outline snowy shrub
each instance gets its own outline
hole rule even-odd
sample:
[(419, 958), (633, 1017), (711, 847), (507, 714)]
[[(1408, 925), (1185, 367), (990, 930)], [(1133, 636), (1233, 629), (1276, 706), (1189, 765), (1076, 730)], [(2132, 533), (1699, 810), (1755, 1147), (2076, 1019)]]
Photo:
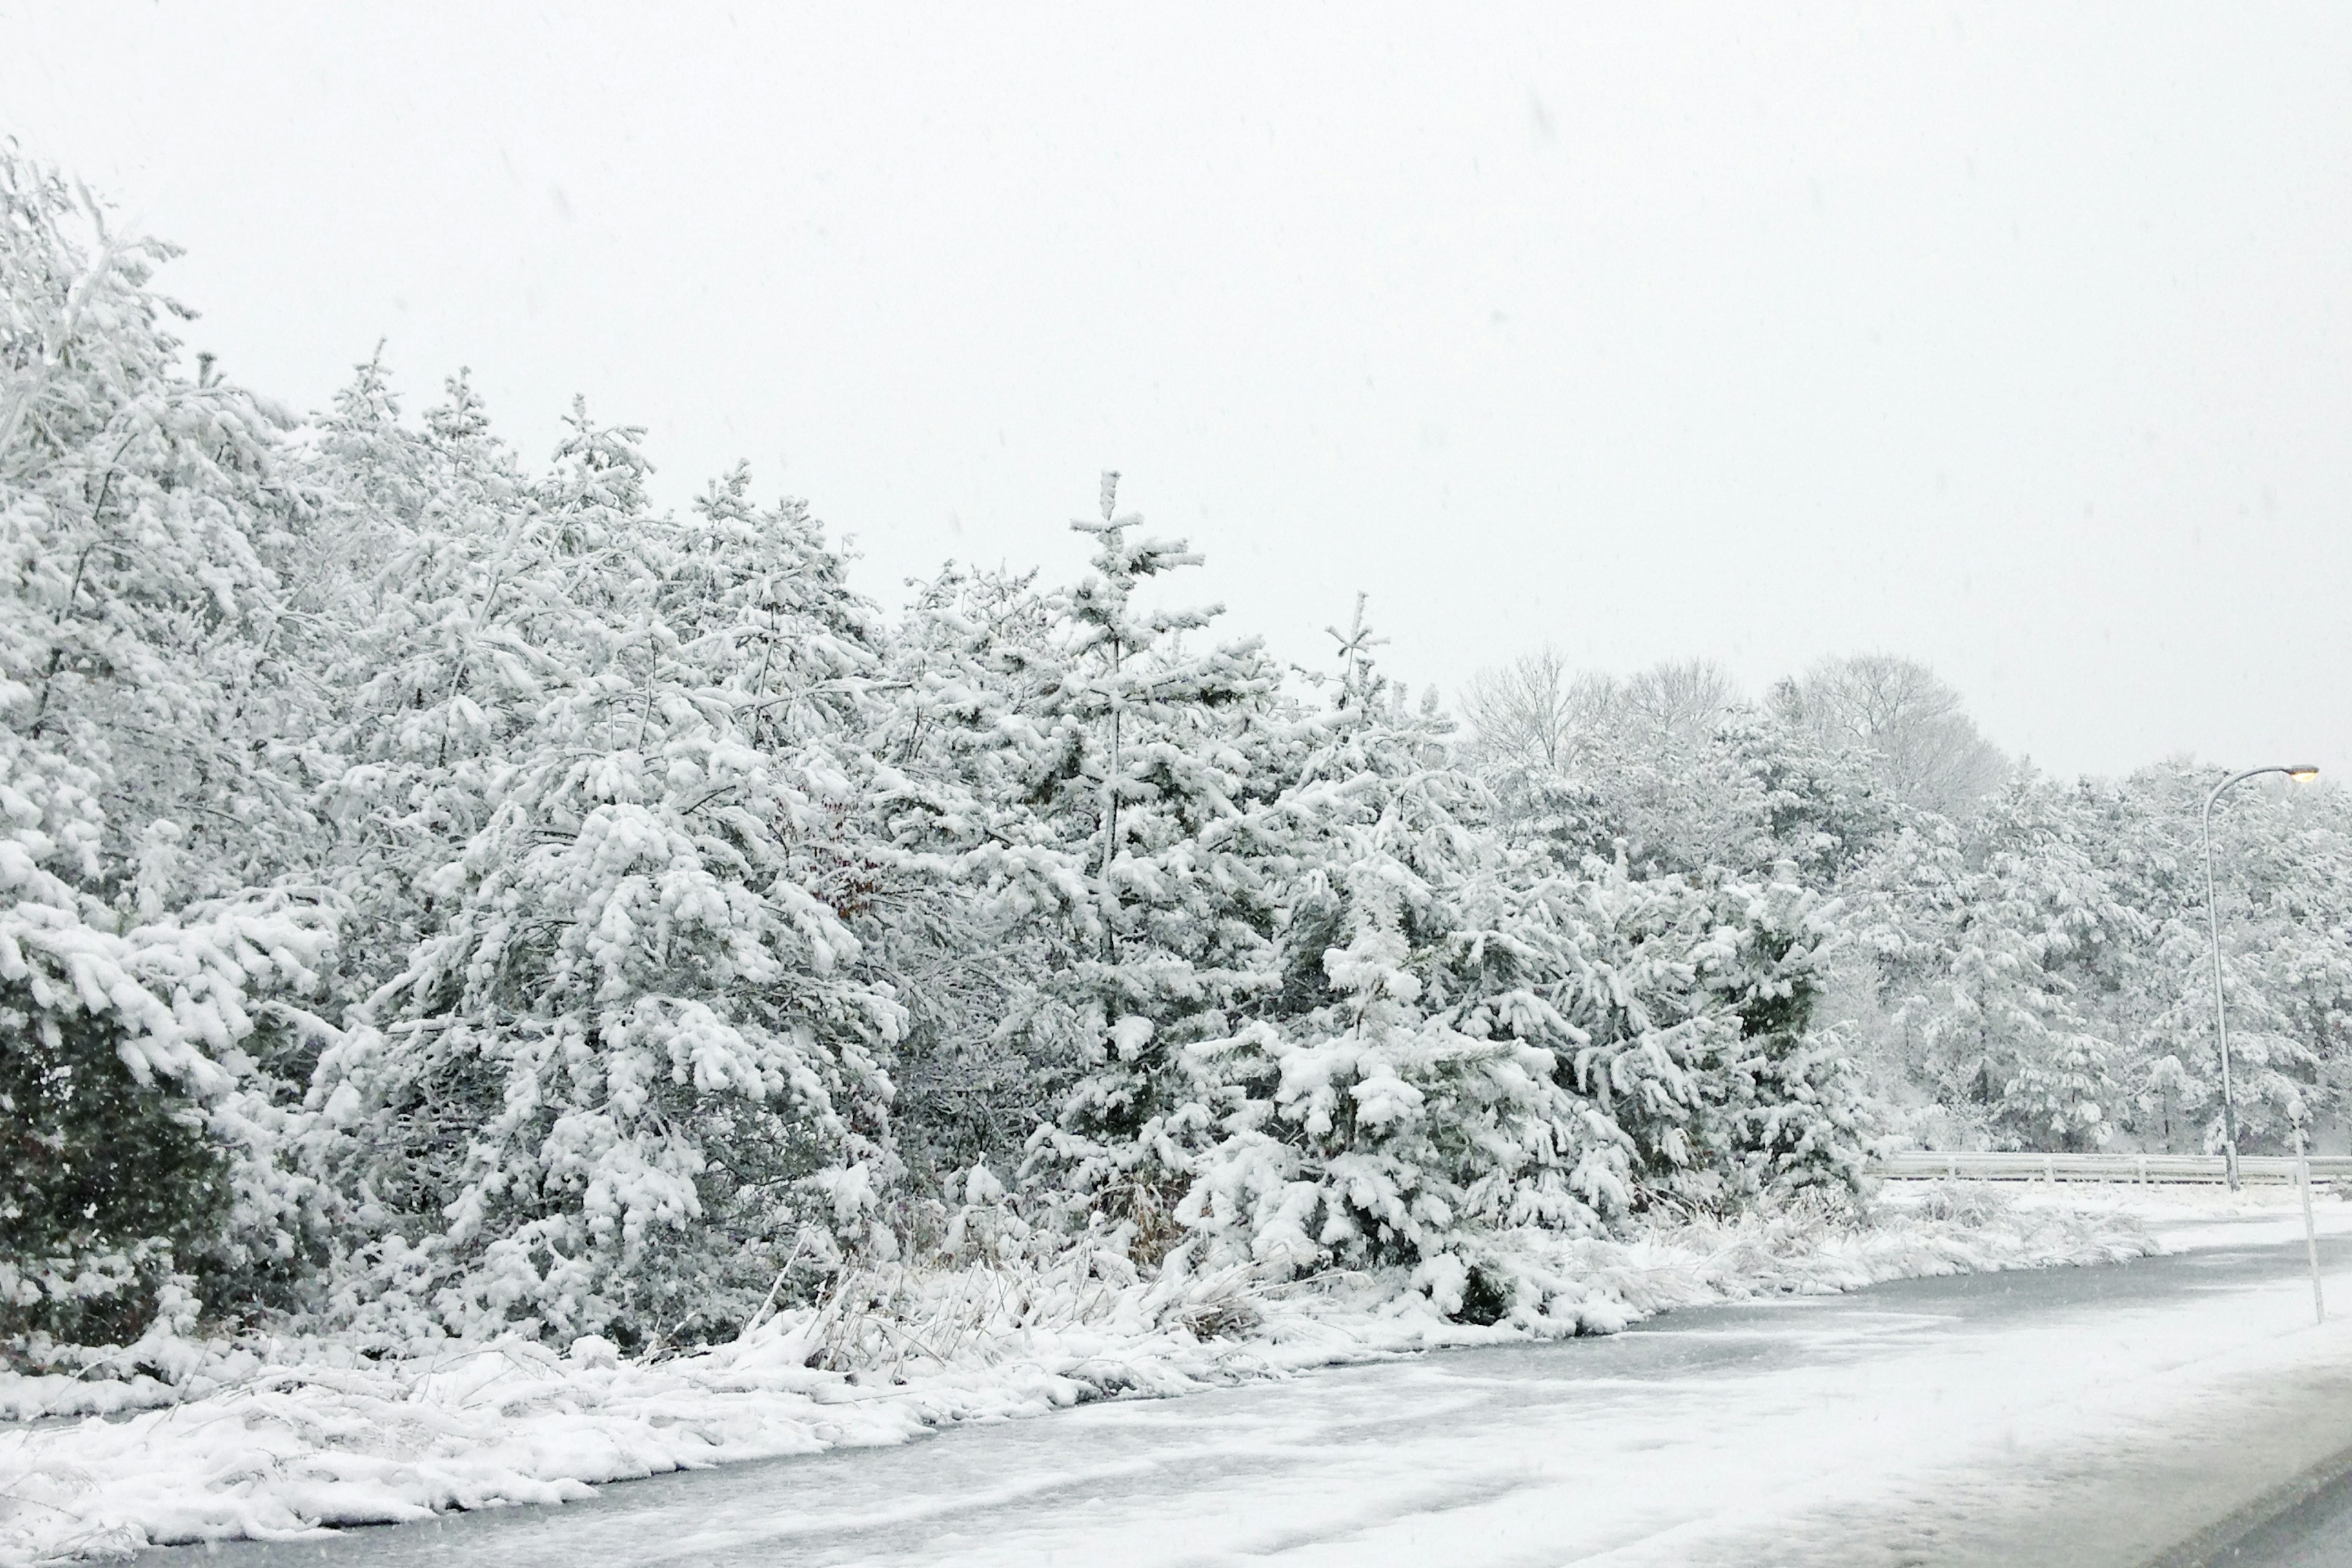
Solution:
[(630, 437), (581, 421), (544, 498), (517, 526), (506, 571), (569, 583), (567, 601), (541, 600), (534, 639), (545, 686), (487, 821), (435, 882), (446, 912), (367, 1010), (368, 1022), (324, 1057), (313, 1100), (355, 1134), (352, 1175), (389, 1214), (373, 1265), (452, 1332), (607, 1333), (634, 1345), (740, 1322), (802, 1232), (813, 1226), (837, 1246), (891, 1248), (877, 1214), (893, 1177), (883, 1059), (902, 1018), (888, 984), (866, 978), (845, 916), (862, 876), (860, 762), (834, 755), (832, 727), (855, 713), (846, 689), (873, 661), (859, 641), (863, 619), (800, 513), (751, 517), (736, 484), (713, 493), (697, 523), (669, 526), (646, 515)]
[(1488, 851), (1463, 818), (1479, 801), (1457, 775), (1427, 765), (1440, 752), (1432, 722), (1402, 712), (1360, 656), (1365, 638), (1360, 618), (1339, 700), (1297, 785), (1263, 814), (1293, 873), (1281, 892), (1288, 915), (1277, 940), (1285, 980), (1234, 1035), (1194, 1046), (1189, 1054), (1219, 1121), (1179, 1215), (1198, 1237), (1208, 1268), (1244, 1258), (1283, 1275), (1388, 1265), (1431, 1269), (1444, 1295), (1461, 1253), (1498, 1230), (1534, 1225), (1580, 1232), (1626, 1205), (1624, 1141), (1562, 1085), (1562, 1060), (1579, 1038), (1542, 993), (1549, 957), (1545, 932), (1528, 929)]
[(27, 987), (0, 984), (0, 1029), (9, 1043), (0, 1057), (0, 1157), (13, 1175), (0, 1207), (0, 1338), (38, 1333), (96, 1343), (136, 1339), (178, 1264), (218, 1245), (228, 1226), (227, 1152), (206, 1135), (201, 1110), (167, 1083), (136, 1079), (122, 1058), (110, 1016), (44, 1016)]
[(1443, 753), (1435, 723), (1406, 713), (1364, 660), (1360, 615), (1338, 698), (1297, 785), (1264, 815), (1292, 873), (1280, 894), (1282, 984), (1234, 1034), (1190, 1050), (1219, 1129), (1180, 1212), (1210, 1265), (1243, 1258), (1278, 1273), (1399, 1266), (1450, 1313), (1485, 1321), (1538, 1310), (1549, 1289), (1499, 1239), (1527, 1230), (1591, 1235), (1647, 1203), (1703, 1201), (1728, 1210), (1762, 1194), (1820, 1181), (1848, 1187), (1860, 1174), (1859, 1106), (1843, 1053), (1810, 1029), (1820, 946), (1833, 934), (1827, 911), (1799, 889), (1709, 876), (1639, 879), (1597, 859), (1561, 876), (1546, 855), (1512, 854), (1480, 831), (1491, 802), (1455, 771), (1429, 764)]
[[(137, 1337), (172, 1281), (250, 1298), (263, 1276), (315, 1248), (319, 1215), (310, 1184), (284, 1168), (286, 1116), (244, 1046), (253, 1038), (261, 993), (310, 986), (331, 930), (321, 910), (269, 904), (192, 910), (193, 920), (118, 932), (78, 920), (60, 886), (35, 871), (14, 888), (21, 900), (0, 917), (0, 1139), (15, 1178), (0, 1205), (0, 1334), (44, 1333), (100, 1342)], [(0, 859), (22, 844), (0, 839)]]

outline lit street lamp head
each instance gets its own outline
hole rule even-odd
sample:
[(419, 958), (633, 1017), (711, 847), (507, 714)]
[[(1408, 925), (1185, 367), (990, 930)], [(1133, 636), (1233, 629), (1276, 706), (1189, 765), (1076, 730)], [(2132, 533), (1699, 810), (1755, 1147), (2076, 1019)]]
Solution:
[(2286, 771), (2291, 780), (2299, 783), (2313, 782), (2318, 778), (2320, 770), (2315, 764), (2296, 764), (2289, 767)]

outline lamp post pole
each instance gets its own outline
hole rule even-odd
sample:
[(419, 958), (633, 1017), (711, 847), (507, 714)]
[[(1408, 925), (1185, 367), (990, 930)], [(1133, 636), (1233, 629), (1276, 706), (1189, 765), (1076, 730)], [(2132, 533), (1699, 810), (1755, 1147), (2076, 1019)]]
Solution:
[(2214, 787), (2205, 801), (2201, 819), (2201, 836), (2206, 881), (2218, 1047), (2223, 1100), (2225, 1172), (2228, 1187), (2233, 1192), (2240, 1189), (2237, 1127), (2227, 1026), (2210, 821), (2214, 804), (2225, 791), (2246, 779), (2271, 773), (2284, 773), (2301, 783), (2317, 778), (2318, 768), (2311, 764), (2262, 766), (2231, 774)]

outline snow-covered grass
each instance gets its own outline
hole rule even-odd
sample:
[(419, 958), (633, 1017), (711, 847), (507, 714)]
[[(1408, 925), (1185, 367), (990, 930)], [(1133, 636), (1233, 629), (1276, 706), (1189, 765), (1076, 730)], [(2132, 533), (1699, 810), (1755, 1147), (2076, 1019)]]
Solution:
[[(2113, 1184), (2004, 1184), (2012, 1205), (2021, 1210), (2052, 1209), (2089, 1216), (2106, 1215), (2136, 1219), (2169, 1251), (2218, 1246), (2286, 1243), (2303, 1236), (2302, 1200), (2294, 1186), (2252, 1184), (2234, 1194), (2223, 1185)], [(2352, 1233), (2352, 1188), (2326, 1183), (2313, 1187), (2312, 1203), (2315, 1229), (2322, 1236)], [(1889, 1202), (1905, 1202), (1901, 1189), (1889, 1184)]]
[(420, 1520), (437, 1510), (577, 1499), (594, 1483), (745, 1459), (903, 1441), (947, 1423), (1024, 1415), (1121, 1394), (1164, 1395), (1339, 1363), (1548, 1333), (1605, 1332), (1665, 1309), (1769, 1294), (1829, 1292), (1921, 1274), (2118, 1260), (2160, 1249), (2137, 1217), (2115, 1202), (2014, 1201), (2011, 1194), (1964, 1186), (1896, 1193), (1861, 1223), (1808, 1208), (1727, 1222), (1695, 1219), (1616, 1240), (1527, 1238), (1544, 1273), (1575, 1284), (1536, 1324), (1480, 1326), (1448, 1321), (1399, 1278), (1347, 1274), (1274, 1285), (1235, 1273), (1121, 1281), (1082, 1258), (930, 1268), (876, 1268), (841, 1280), (815, 1305), (776, 1314), (732, 1344), (664, 1360), (626, 1361), (602, 1340), (581, 1340), (565, 1353), (512, 1340), (404, 1360), (368, 1361), (326, 1341), (277, 1340), (168, 1347), (163, 1379), (1, 1375), (0, 1563), (122, 1554), (147, 1544), (307, 1534), (337, 1526)]

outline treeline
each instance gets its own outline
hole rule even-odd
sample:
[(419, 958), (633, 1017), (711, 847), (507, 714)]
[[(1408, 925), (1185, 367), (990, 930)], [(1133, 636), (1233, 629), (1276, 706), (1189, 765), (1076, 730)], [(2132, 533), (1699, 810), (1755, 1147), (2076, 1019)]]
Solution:
[[(1951, 691), (1917, 664), (1881, 655), (1832, 660), (1748, 703), (1723, 673), (1703, 664), (1665, 665), (1626, 680), (1570, 673), (1556, 656), (1536, 655), (1481, 677), (1468, 694), (1465, 763), (1495, 789), (1506, 837), (1625, 856), (1639, 872), (1684, 875), (1786, 855), (1795, 881), (1835, 902), (1838, 940), (1822, 963), (1815, 1034), (1842, 1040), (1865, 1075), (1874, 1129), (1934, 1148), (2212, 1150), (2221, 1139), (2221, 1089), (2200, 816), (2220, 771), (2177, 761), (2115, 780), (2054, 780), (2003, 758), (1977, 731)], [(2216, 808), (2213, 829), (2218, 910), (2242, 1145), (2273, 1152), (2289, 1147), (2295, 1122), (2340, 1139), (2352, 1054), (2352, 813), (2340, 788), (2273, 779), (2239, 785)]]
[[(2071, 791), (2021, 778), (1978, 796), (1950, 711), (1849, 734), (1831, 671), (1755, 707), (1699, 695), (1642, 718), (1664, 676), (1560, 704), (1549, 756), (1506, 738), (1496, 688), (1454, 724), (1391, 683), (1360, 616), (1323, 670), (1290, 670), (1198, 616), (1145, 609), (1146, 586), (1198, 559), (1120, 508), (1113, 475), (1077, 529), (1090, 563), (1070, 584), (950, 567), (888, 617), (847, 586), (843, 559), (800, 502), (760, 503), (739, 468), (678, 515), (652, 506), (639, 432), (574, 414), (545, 469), (507, 449), (462, 374), (413, 422), (371, 362), (323, 415), (299, 420), (197, 361), (192, 374), (151, 271), (168, 248), (109, 230), (105, 211), (36, 164), (0, 152), (0, 1336), (15, 1353), (268, 1317), (393, 1349), (439, 1334), (601, 1332), (641, 1348), (727, 1336), (776, 1290), (806, 1291), (845, 1260), (960, 1246), (980, 1234), (1073, 1238), (1136, 1267), (1379, 1269), (1482, 1321), (1541, 1310), (1547, 1284), (1511, 1238), (1857, 1181), (1866, 1139), (1891, 1125), (2022, 1141), (2092, 1139), (2114, 1124), (2193, 1142), (2211, 1115), (2193, 968), (2170, 962), (2192, 913), (2171, 776)], [(2324, 1089), (2333, 1038), (2312, 1036), (2341, 837), (2334, 794), (2232, 808), (2231, 931), (2266, 1128)]]

